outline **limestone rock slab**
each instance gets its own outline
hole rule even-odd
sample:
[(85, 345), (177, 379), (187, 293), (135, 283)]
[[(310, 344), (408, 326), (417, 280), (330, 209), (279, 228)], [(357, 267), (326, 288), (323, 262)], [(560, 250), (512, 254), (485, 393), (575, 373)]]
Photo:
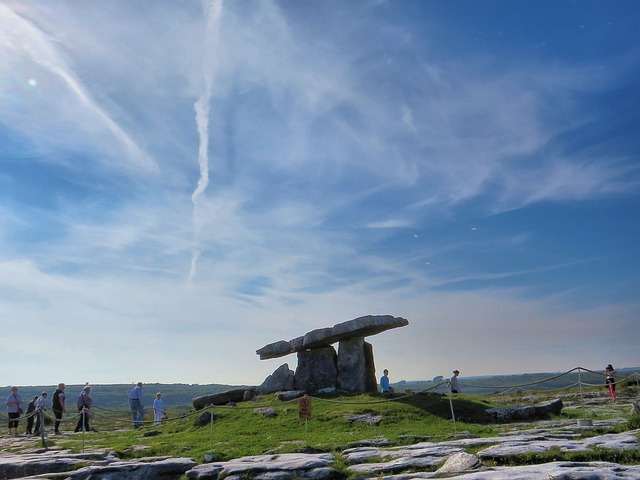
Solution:
[(231, 402), (239, 402), (244, 401), (256, 395), (257, 391), (255, 389), (242, 388), (238, 389), (234, 389), (219, 393), (197, 397), (192, 400), (192, 404), (197, 411), (211, 405), (225, 405)]
[(294, 371), (290, 369), (287, 363), (284, 363), (263, 381), (263, 383), (256, 388), (260, 394), (265, 394), (283, 391), (290, 391), (294, 389), (295, 381)]
[(533, 405), (491, 408), (485, 411), (485, 416), (490, 419), (496, 422), (501, 423), (516, 421), (528, 421), (548, 418), (552, 415), (560, 414), (563, 407), (562, 399), (553, 399), (555, 400), (537, 403)]
[(300, 337), (295, 338), (289, 341), (281, 340), (264, 346), (256, 351), (261, 360), (281, 357), (293, 353), (315, 348), (328, 346), (345, 339), (356, 337), (364, 337), (381, 333), (387, 330), (405, 326), (409, 323), (406, 319), (389, 315), (368, 315), (337, 324), (333, 326), (314, 330)]
[(330, 465), (334, 458), (333, 454), (303, 454), (289, 453), (291, 454), (248, 456), (224, 462), (214, 462), (196, 466), (185, 474), (190, 479), (217, 479), (221, 476), (225, 478), (247, 478), (247, 476), (264, 480), (278, 478), (295, 478), (308, 478), (313, 475), (317, 478), (323, 478), (323, 472), (330, 473)]

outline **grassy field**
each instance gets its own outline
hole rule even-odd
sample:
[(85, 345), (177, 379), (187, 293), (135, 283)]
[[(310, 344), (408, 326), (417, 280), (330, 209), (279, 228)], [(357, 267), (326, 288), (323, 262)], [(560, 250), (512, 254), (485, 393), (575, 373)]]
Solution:
[[(148, 421), (141, 430), (132, 430), (128, 410), (96, 410), (91, 424), (99, 431), (83, 434), (51, 435), (47, 437), (47, 445), (79, 451), (85, 450), (108, 449), (123, 458), (163, 455), (193, 458), (200, 463), (208, 455), (219, 461), (247, 455), (293, 452), (338, 452), (355, 445), (385, 439), (396, 445), (410, 444), (422, 441), (439, 441), (464, 435), (491, 436), (503, 430), (505, 426), (487, 423), (484, 417), (484, 409), (507, 404), (521, 404), (522, 397), (460, 395), (450, 400), (449, 396), (435, 393), (419, 393), (410, 395), (396, 394), (392, 397), (377, 395), (363, 395), (347, 396), (327, 395), (313, 398), (311, 418), (305, 421), (299, 418), (298, 402), (281, 402), (273, 395), (266, 395), (233, 407), (216, 407), (198, 412), (185, 408), (169, 411), (169, 418), (159, 427)], [(589, 418), (598, 419), (625, 415), (624, 411), (605, 404), (604, 408), (565, 408), (560, 418), (565, 419)], [(350, 419), (350, 415), (381, 416), (379, 423), (367, 423)], [(214, 420), (202, 426), (196, 426), (197, 417), (206, 412), (213, 412)], [(273, 408), (273, 417), (266, 417), (255, 409)], [(67, 432), (74, 429), (71, 418), (61, 429)], [(557, 393), (549, 392), (546, 397), (551, 398)], [(452, 420), (452, 406), (456, 420)], [(147, 413), (146, 420), (150, 420), (151, 413)], [(621, 432), (627, 425), (620, 425)]]

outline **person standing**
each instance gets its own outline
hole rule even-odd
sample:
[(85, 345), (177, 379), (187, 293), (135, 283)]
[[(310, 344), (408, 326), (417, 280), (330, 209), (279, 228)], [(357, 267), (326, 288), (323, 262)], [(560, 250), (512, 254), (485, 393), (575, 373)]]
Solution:
[(159, 425), (162, 423), (162, 419), (165, 417), (164, 412), (162, 396), (161, 392), (157, 392), (155, 398), (153, 402), (154, 422), (155, 425)]
[(64, 392), (65, 388), (65, 383), (59, 383), (58, 386), (53, 395), (52, 404), (52, 409), (55, 417), (54, 434), (60, 434), (59, 428), (65, 408), (65, 396)]
[(78, 422), (74, 431), (77, 432), (82, 431), (91, 431), (89, 424), (89, 416), (90, 410), (92, 406), (92, 399), (90, 395), (91, 389), (90, 385), (85, 385), (77, 400), (77, 406), (79, 414), (80, 414)]
[(382, 394), (383, 393), (392, 393), (393, 389), (390, 385), (390, 381), (388, 376), (389, 372), (387, 368), (383, 370), (383, 375), (380, 379), (380, 385)]
[(26, 434), (30, 435), (33, 434), (33, 429), (35, 413), (36, 408), (35, 404), (38, 398), (38, 395), (35, 395), (32, 400), (28, 403), (26, 413), (27, 423)]
[(137, 429), (141, 427), (144, 416), (144, 408), (142, 398), (142, 389), (143, 383), (139, 381), (132, 389), (129, 396), (129, 400), (130, 408), (132, 413), (133, 427)]
[(615, 372), (614, 367), (610, 364), (608, 364), (604, 371), (605, 379), (605, 385), (607, 386), (609, 394), (613, 401), (617, 400), (616, 399), (616, 391)]
[(40, 397), (36, 400), (35, 405), (35, 409), (36, 419), (34, 435), (40, 435), (42, 429), (44, 431), (44, 413), (47, 409), (46, 404), (46, 400), (48, 395), (46, 391), (43, 391)]
[(456, 394), (460, 393), (459, 387), (458, 384), (458, 377), (460, 373), (457, 369), (452, 371), (453, 375), (449, 381), (449, 385), (451, 393)]
[(6, 408), (7, 414), (9, 418), (8, 426), (9, 430), (9, 435), (13, 434), (16, 435), (18, 434), (17, 428), (18, 429), (19, 418), (23, 411), (22, 406), (23, 401), (16, 385), (11, 388), (11, 393), (8, 397), (6, 403)]

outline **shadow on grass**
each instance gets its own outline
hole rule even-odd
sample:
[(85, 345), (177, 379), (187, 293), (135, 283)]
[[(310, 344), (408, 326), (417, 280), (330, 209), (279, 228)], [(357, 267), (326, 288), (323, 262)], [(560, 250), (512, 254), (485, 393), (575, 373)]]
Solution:
[(419, 393), (408, 396), (397, 394), (391, 394), (398, 397), (398, 402), (420, 409), (429, 414), (445, 419), (452, 419), (452, 406), (457, 421), (461, 421), (466, 423), (485, 424), (493, 423), (485, 415), (485, 410), (492, 407), (491, 403), (485, 400), (457, 395), (450, 400), (448, 395), (428, 392), (429, 393)]

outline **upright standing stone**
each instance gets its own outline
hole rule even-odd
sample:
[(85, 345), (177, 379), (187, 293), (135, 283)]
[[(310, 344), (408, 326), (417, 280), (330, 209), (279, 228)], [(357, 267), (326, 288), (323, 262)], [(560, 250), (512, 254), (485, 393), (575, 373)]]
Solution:
[(365, 382), (365, 391), (368, 392), (373, 393), (378, 391), (378, 385), (376, 375), (376, 371), (373, 351), (373, 347), (369, 342), (364, 342), (365, 368), (364, 376)]
[[(378, 334), (390, 329), (406, 326), (409, 322), (404, 318), (387, 315), (368, 315), (327, 327), (316, 329), (288, 341), (282, 340), (267, 345), (256, 351), (262, 360), (276, 358), (297, 352), (299, 364), (294, 376), (295, 389), (312, 393), (324, 388), (338, 388), (342, 390), (357, 393), (378, 391), (372, 345), (364, 341), (365, 337)], [(281, 367), (260, 386), (259, 390), (264, 393), (280, 390), (280, 386), (288, 385), (287, 371)], [(330, 346), (339, 342), (339, 354)]]
[(336, 388), (337, 369), (336, 360), (337, 356), (334, 347), (327, 347), (298, 352), (298, 365), (295, 372), (295, 388), (309, 393), (313, 393), (324, 388)]
[(360, 393), (364, 393), (366, 388), (365, 379), (366, 361), (365, 356), (364, 341), (364, 337), (355, 337), (340, 341), (338, 349), (337, 372), (337, 383), (338, 389), (351, 392)]
[(260, 394), (266, 394), (281, 391), (285, 391), (294, 390), (295, 386), (295, 381), (294, 372), (289, 367), (286, 362), (277, 369), (263, 381), (263, 382), (257, 389)]

